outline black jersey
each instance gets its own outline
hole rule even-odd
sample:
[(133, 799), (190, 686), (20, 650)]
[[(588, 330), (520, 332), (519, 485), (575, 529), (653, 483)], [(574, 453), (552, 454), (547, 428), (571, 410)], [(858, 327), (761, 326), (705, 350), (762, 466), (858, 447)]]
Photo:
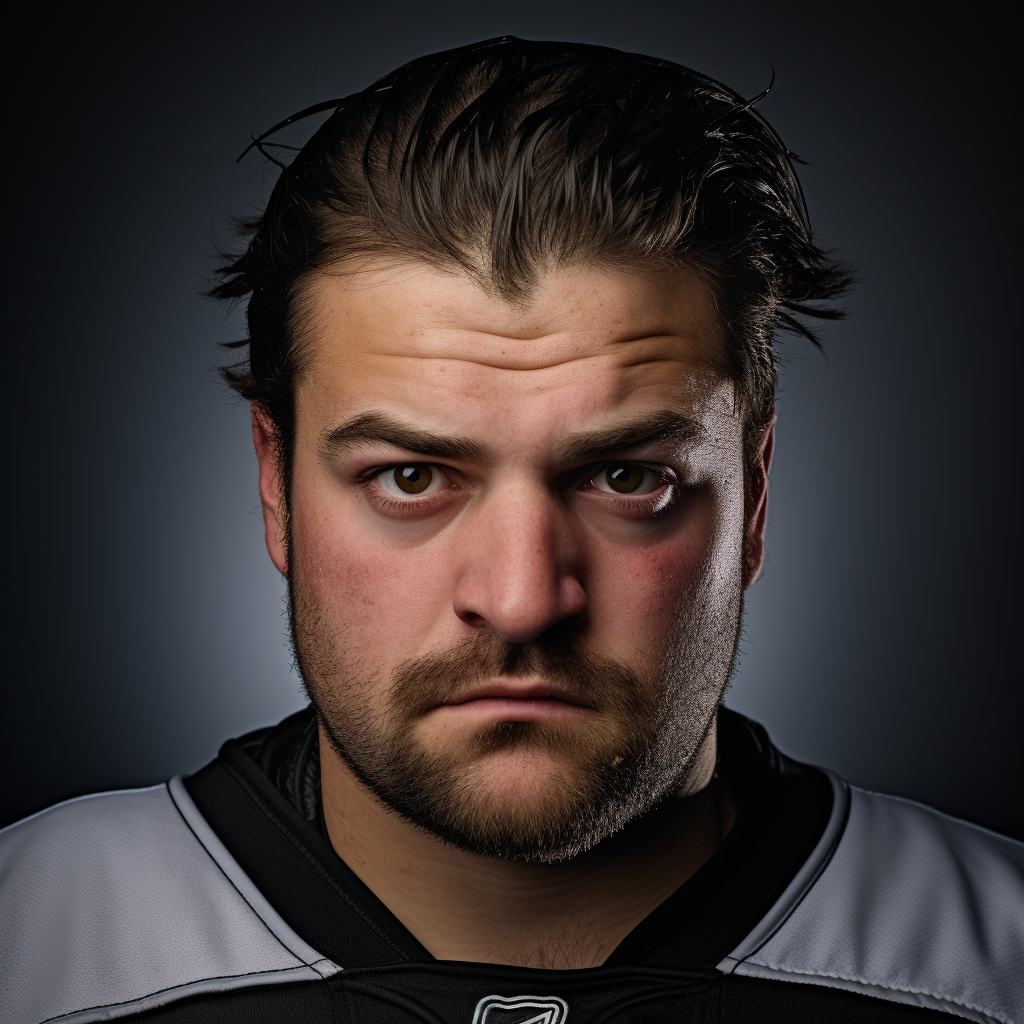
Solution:
[(324, 836), (313, 716), (306, 710), (275, 727), (226, 743), (216, 760), (192, 776), (154, 788), (85, 797), (52, 808), (0, 832), (0, 1020), (14, 1024), (109, 1020), (289, 1024), (593, 1024), (786, 1022), (971, 1020), (1007, 1024), (1024, 1019), (1024, 845), (915, 804), (851, 788), (831, 773), (795, 762), (776, 751), (760, 726), (726, 710), (719, 717), (720, 766), (738, 808), (736, 823), (711, 859), (625, 938), (601, 967), (582, 970), (544, 970), (436, 960), (337, 856)]

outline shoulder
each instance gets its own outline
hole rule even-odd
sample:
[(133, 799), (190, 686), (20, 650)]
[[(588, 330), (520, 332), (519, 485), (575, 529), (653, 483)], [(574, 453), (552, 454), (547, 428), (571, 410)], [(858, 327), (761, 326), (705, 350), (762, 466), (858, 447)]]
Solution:
[(177, 779), (167, 785), (87, 796), (60, 804), (0, 831), (0, 961), (3, 965), (0, 997), (9, 1021), (26, 1024), (65, 1018), (77, 1021), (107, 1019), (155, 1006), (191, 993), (215, 991), (272, 980), (299, 980), (319, 977), (316, 954), (302, 943), (256, 892), (211, 832)]
[(829, 844), (827, 833), (799, 889), (787, 893), (766, 919), (719, 968), (741, 974), (843, 988), (899, 1002), (928, 1006), (978, 1021), (1014, 1022), (1024, 1020), (1024, 844), (909, 801), (850, 787), (835, 811), (847, 817)]

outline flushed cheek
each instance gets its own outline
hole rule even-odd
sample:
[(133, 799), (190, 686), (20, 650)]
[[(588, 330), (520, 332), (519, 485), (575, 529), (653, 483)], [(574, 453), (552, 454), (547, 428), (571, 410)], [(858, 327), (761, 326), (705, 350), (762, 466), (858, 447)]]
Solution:
[(393, 663), (420, 653), (424, 636), (429, 637), (440, 619), (443, 602), (438, 594), (439, 566), (425, 566), (416, 553), (385, 546), (350, 521), (320, 514), (293, 515), (293, 537), (298, 538), (293, 555), (305, 600), (346, 635), (346, 642), (364, 648), (359, 653), (369, 655), (372, 649), (382, 650), (376, 658)]
[(682, 594), (694, 589), (707, 573), (707, 549), (689, 537), (685, 542), (659, 545), (615, 553), (616, 557), (608, 558), (600, 571), (592, 572), (588, 593), (588, 619), (599, 634), (637, 638), (660, 635), (674, 619), (676, 606)]
[(646, 652), (653, 661), (658, 659), (661, 646), (678, 624), (680, 616), (715, 619), (734, 604), (739, 579), (741, 548), (741, 524), (733, 523), (718, 502), (708, 502), (707, 515), (694, 515), (683, 529), (655, 543), (626, 547), (604, 545), (592, 551), (588, 587), (588, 619), (596, 644), (608, 643), (622, 650)]

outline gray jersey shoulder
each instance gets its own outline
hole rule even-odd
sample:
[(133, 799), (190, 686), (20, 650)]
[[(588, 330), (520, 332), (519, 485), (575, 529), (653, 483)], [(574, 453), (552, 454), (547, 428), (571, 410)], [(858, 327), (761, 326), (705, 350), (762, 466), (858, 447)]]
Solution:
[(178, 779), (165, 786), (87, 796), (60, 804), (0, 831), (0, 1018), (6, 1024), (107, 1020), (168, 1004), (184, 996), (254, 985), (323, 977), (338, 969), (318, 955), (287, 926), (254, 887), (200, 815)]
[[(330, 976), (342, 968), (321, 956), (290, 929), (242, 871), (198, 811), (178, 779), (165, 786), (85, 797), (57, 806), (0, 831), (0, 1011), (4, 1024), (108, 1020), (161, 1006), (193, 994)], [(853, 990), (885, 999), (928, 1006), (976, 1021), (1024, 1022), (1024, 845), (915, 804), (847, 787), (833, 777), (837, 797), (831, 821), (816, 850), (769, 914), (719, 967), (721, 971)]]
[(910, 801), (843, 786), (833, 776), (836, 795), (832, 824), (805, 868), (766, 918), (718, 968), (736, 974), (839, 988), (907, 1004), (925, 1006), (979, 1022), (1024, 1023), (1024, 844)]

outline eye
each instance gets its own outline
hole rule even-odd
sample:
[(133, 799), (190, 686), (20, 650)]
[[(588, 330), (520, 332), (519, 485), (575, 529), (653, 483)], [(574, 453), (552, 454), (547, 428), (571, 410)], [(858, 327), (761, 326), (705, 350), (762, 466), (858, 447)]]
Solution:
[(625, 462), (610, 464), (602, 468), (593, 478), (592, 482), (600, 490), (613, 493), (640, 496), (649, 494), (658, 488), (664, 481), (662, 475), (650, 467), (637, 463)]
[(411, 495), (421, 495), (439, 490), (445, 483), (445, 477), (436, 467), (421, 463), (410, 463), (394, 466), (380, 473), (377, 479), (383, 490), (396, 497), (405, 497)]

